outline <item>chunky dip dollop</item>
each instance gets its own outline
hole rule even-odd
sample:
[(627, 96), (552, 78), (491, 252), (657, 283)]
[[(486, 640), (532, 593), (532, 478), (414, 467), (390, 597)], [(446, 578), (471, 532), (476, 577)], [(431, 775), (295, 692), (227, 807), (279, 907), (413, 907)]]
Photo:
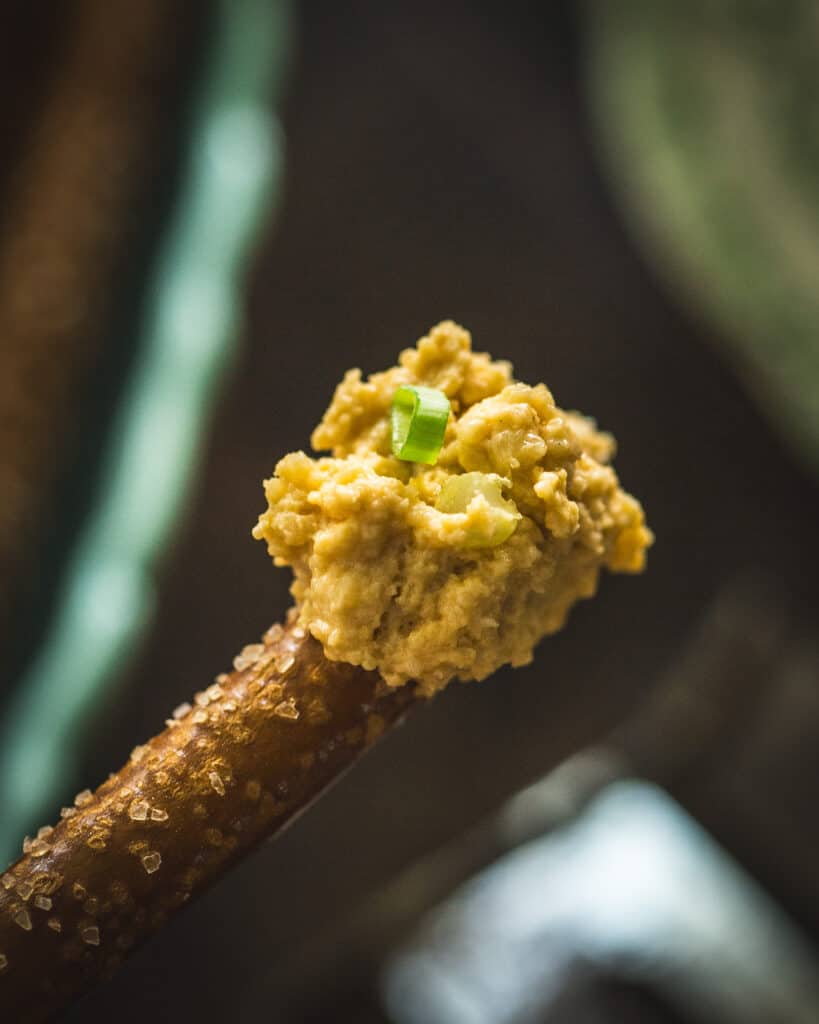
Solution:
[[(640, 503), (622, 489), (611, 466), (615, 440), (582, 415), (560, 409), (545, 385), (530, 386), (513, 380), (511, 364), (471, 350), (470, 334), (453, 322), (444, 322), (399, 356), (398, 365), (364, 379), (359, 369), (348, 370), (312, 439), (313, 449), (332, 453), (315, 459), (300, 451), (285, 455), (264, 487), (268, 505), (252, 533), (265, 541), (276, 565), (292, 567), (300, 623), (322, 644), (327, 657), (378, 670), (390, 686), (414, 680), (430, 696), (452, 679), (482, 679), (504, 664), (527, 664), (540, 638), (561, 628), (573, 603), (594, 594), (601, 568), (630, 573), (642, 571), (651, 537)], [(395, 390), (404, 383), (443, 390), (451, 404), (442, 450), (434, 466), (405, 462), (391, 455), (389, 413)]]

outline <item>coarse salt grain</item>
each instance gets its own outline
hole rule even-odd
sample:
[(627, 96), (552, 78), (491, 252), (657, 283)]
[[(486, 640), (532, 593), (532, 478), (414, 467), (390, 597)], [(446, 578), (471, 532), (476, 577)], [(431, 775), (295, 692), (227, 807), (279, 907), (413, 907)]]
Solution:
[(161, 864), (161, 856), (159, 852), (155, 851), (150, 851), (141, 855), (141, 861), (146, 872), (149, 874), (155, 873), (159, 868)]
[(24, 907), (15, 913), (13, 917), (14, 922), (23, 930), (30, 931), (32, 927), (32, 924), (30, 916), (28, 912)]
[(143, 821), (147, 819), (149, 810), (149, 803), (143, 799), (133, 800), (129, 808), (129, 816), (132, 820), (139, 821)]

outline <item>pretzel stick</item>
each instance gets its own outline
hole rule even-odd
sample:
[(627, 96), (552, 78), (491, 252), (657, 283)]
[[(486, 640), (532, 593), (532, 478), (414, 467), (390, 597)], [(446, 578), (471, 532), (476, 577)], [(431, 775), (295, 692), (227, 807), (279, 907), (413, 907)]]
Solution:
[(165, 730), (132, 753), (130, 761), (93, 793), (81, 793), (58, 825), (26, 843), (27, 853), (0, 878), (0, 1018), (17, 1022), (40, 1022), (91, 986), (98, 977), (111, 975), (133, 949), (258, 843), (283, 828), (347, 768), (386, 729), (398, 722), (409, 707), (418, 702), (410, 686), (389, 690), (377, 674), (326, 659), (319, 644), (293, 624), (268, 630), (263, 643), (245, 648), (235, 661), (236, 669), (202, 692), (191, 709), (179, 708)]

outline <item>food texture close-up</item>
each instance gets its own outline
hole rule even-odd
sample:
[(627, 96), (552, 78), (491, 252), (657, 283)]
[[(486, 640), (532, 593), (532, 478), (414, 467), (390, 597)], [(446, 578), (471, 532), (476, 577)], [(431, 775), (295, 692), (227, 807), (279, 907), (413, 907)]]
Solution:
[(819, 517), (819, 139), (814, 119), (819, 23), (812, 0), (625, 0), (387, 2), (310, 0), (84, 0), (53, 8), (10, 0), (0, 14), (0, 717), (0, 1021), (18, 1024), (170, 1021), (374, 1024), (814, 1024), (819, 1018), (818, 641)]

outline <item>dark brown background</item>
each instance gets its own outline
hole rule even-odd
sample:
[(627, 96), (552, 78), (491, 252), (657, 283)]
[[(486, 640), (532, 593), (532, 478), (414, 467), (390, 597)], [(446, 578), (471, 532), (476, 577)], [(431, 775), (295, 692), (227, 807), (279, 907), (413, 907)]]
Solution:
[[(598, 600), (577, 609), (567, 630), (545, 644), (535, 665), (473, 687), (455, 686), (375, 752), (284, 837), (255, 856), (138, 955), (111, 985), (91, 996), (71, 1020), (225, 1020), (251, 978), (350, 909), (403, 867), (495, 808), (505, 797), (630, 715), (674, 663), (714, 594), (749, 567), (775, 581), (773, 603), (786, 605), (789, 651), (806, 635), (816, 609), (816, 486), (799, 473), (748, 400), (721, 356), (721, 339), (660, 289), (650, 267), (635, 251), (611, 198), (590, 134), (584, 94), (581, 21), (572, 3), (480, 4), (310, 0), (300, 5), (294, 71), (284, 114), (288, 170), (283, 205), (259, 252), (250, 282), (243, 350), (217, 415), (186, 527), (163, 572), (157, 621), (85, 758), (84, 780), (96, 781), (285, 609), (288, 582), (248, 534), (262, 503), (261, 481), (281, 453), (304, 445), (341, 373), (350, 363), (378, 370), (440, 318), (453, 317), (472, 329), (475, 346), (512, 359), (521, 380), (546, 380), (561, 404), (587, 410), (618, 436), (620, 478), (643, 502), (658, 539), (644, 579), (605, 579)], [(808, 683), (778, 699), (774, 673), (751, 723), (727, 733), (719, 751), (677, 787), (681, 798), (812, 933), (819, 931), (819, 894), (810, 865), (817, 834), (812, 812), (817, 702)], [(802, 645), (806, 677), (813, 680), (813, 650)]]

